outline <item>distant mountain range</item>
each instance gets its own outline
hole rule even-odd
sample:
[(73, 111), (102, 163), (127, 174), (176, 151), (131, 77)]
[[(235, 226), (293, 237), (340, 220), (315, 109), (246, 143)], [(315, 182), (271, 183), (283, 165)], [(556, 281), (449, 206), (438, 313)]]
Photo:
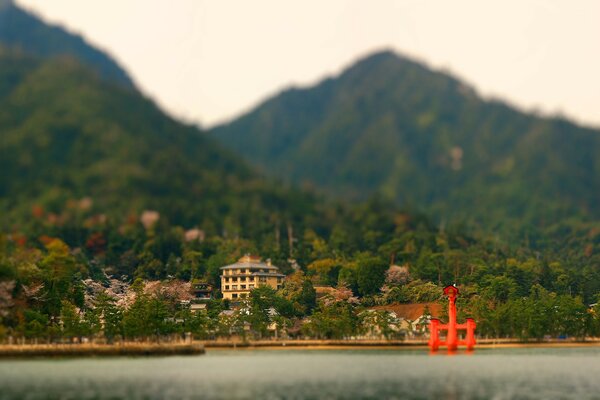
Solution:
[(362, 200), (374, 196), (436, 216), (439, 221), (468, 222), (492, 232), (501, 229), (522, 230), (529, 226), (548, 227), (559, 221), (600, 221), (600, 133), (559, 118), (545, 118), (523, 113), (501, 102), (482, 99), (469, 85), (447, 74), (434, 71), (419, 63), (386, 50), (366, 57), (336, 77), (325, 80), (311, 88), (287, 90), (230, 123), (213, 129), (209, 135), (173, 120), (137, 91), (128, 75), (112, 58), (59, 27), (52, 27), (6, 0), (0, 2), (0, 209), (2, 225), (27, 219), (34, 204), (56, 213), (73, 199), (92, 198), (96, 210), (121, 216), (156, 208), (177, 224), (211, 226), (218, 230), (265, 227), (264, 221), (311, 218), (315, 225), (323, 224), (324, 206), (308, 193), (262, 180), (260, 172), (290, 183), (316, 188), (342, 200)]
[(242, 161), (193, 127), (183, 125), (166, 116), (151, 102), (141, 96), (137, 91), (104, 81), (73, 59), (39, 59), (0, 48), (0, 208), (3, 220), (26, 220), (35, 204), (50, 212), (59, 213), (70, 202), (89, 197), (98, 211), (123, 217), (147, 208), (158, 210), (176, 223), (213, 225), (221, 223), (226, 217), (251, 219), (264, 217), (279, 210), (276, 204), (285, 203), (286, 192), (271, 188)]
[(111, 58), (103, 52), (90, 45), (80, 36), (66, 31), (60, 27), (47, 24), (34, 15), (17, 6), (10, 0), (0, 0), (0, 43), (7, 47), (20, 50), (25, 53), (42, 57), (57, 56), (71, 56), (95, 70), (104, 78), (129, 86), (133, 86), (132, 80), (124, 70)]
[[(200, 226), (209, 233), (237, 235), (240, 230), (251, 236), (268, 225), (270, 234), (274, 222), (286, 223), (310, 218), (318, 205), (312, 195), (267, 182), (243, 160), (195, 127), (182, 124), (167, 116), (133, 86), (128, 76), (109, 56), (85, 43), (82, 38), (68, 33), (61, 28), (50, 26), (5, 0), (0, 5), (0, 227), (4, 230), (23, 229), (24, 225), (33, 224), (32, 209), (59, 216), (83, 201), (89, 213), (105, 215), (118, 222), (147, 210), (157, 210), (172, 223), (184, 226)], [(52, 233), (46, 226), (44, 234)]]
[(600, 131), (579, 126), (561, 118), (544, 118), (522, 112), (504, 103), (481, 98), (472, 87), (447, 74), (434, 71), (424, 65), (389, 51), (383, 51), (360, 60), (338, 76), (324, 80), (313, 87), (286, 90), (230, 123), (214, 128), (210, 133), (225, 145), (243, 155), (266, 173), (299, 184), (309, 184), (343, 199), (362, 199), (377, 195), (433, 213), (442, 220), (470, 221), (492, 230), (511, 221), (521, 226), (530, 223), (543, 227), (566, 218), (599, 219), (600, 212)]

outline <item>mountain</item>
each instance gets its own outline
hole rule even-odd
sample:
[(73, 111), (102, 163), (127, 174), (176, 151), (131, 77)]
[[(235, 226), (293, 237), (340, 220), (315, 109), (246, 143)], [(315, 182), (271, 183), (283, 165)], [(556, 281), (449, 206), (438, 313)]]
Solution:
[(135, 90), (105, 80), (72, 58), (41, 59), (0, 47), (0, 226), (6, 231), (32, 222), (32, 209), (49, 217), (64, 214), (65, 210), (84, 204), (88, 214), (103, 214), (121, 221), (146, 209), (158, 211), (172, 223), (187, 226), (197, 225), (220, 233), (227, 229), (245, 228), (248, 234), (276, 216), (301, 219), (310, 214), (315, 204), (307, 194), (281, 188), (266, 182), (241, 160), (194, 127), (181, 124), (167, 116)]
[(600, 215), (600, 131), (579, 126), (561, 118), (544, 118), (522, 112), (502, 102), (484, 99), (469, 85), (456, 78), (389, 51), (383, 51), (360, 60), (338, 76), (324, 80), (313, 87), (286, 90), (230, 123), (214, 128), (210, 133), (225, 145), (241, 154), (264, 171), (292, 182), (313, 185), (341, 198), (362, 199), (377, 194), (402, 204), (433, 212), (441, 220), (453, 219), (472, 222), (489, 230), (502, 226), (522, 227), (529, 223), (538, 226), (547, 226), (568, 217), (596, 221)]
[(118, 82), (126, 86), (133, 86), (132, 81), (126, 72), (113, 60), (106, 54), (87, 43), (82, 37), (68, 32), (58, 26), (48, 25), (33, 14), (24, 10), (17, 6), (10, 0), (1, 0), (0, 5), (0, 43), (6, 47), (18, 49), (25, 53), (42, 57), (70, 55), (86, 65), (93, 68), (104, 78)]

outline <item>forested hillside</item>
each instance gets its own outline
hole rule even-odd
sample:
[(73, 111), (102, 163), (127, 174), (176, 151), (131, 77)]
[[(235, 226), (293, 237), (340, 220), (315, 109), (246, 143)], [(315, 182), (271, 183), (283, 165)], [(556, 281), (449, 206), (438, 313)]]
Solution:
[(156, 210), (172, 222), (188, 226), (201, 226), (213, 233), (221, 233), (227, 229), (232, 236), (238, 234), (241, 228), (263, 230), (263, 222), (279, 218), (292, 221), (300, 219), (314, 207), (309, 195), (279, 188), (265, 182), (241, 161), (195, 128), (178, 123), (162, 113), (152, 102), (142, 97), (137, 91), (104, 81), (72, 59), (37, 59), (4, 49), (0, 51), (0, 197), (2, 228), (31, 223), (32, 207), (39, 213), (60, 215), (70, 203), (72, 210), (83, 198), (87, 211), (124, 219), (130, 214), (136, 215), (146, 209)]
[[(144, 339), (192, 332), (197, 339), (250, 334), (261, 338), (274, 321), (282, 328), (301, 324), (308, 337), (353, 337), (373, 328), (373, 315), (369, 306), (438, 301), (444, 284), (460, 285), (464, 309), (476, 317), (481, 334), (541, 338), (545, 335), (600, 335), (600, 308), (588, 312), (600, 293), (600, 230), (597, 225), (598, 149), (597, 132), (577, 127), (565, 121), (542, 119), (520, 113), (500, 103), (485, 102), (457, 80), (390, 53), (377, 54), (311, 90), (289, 90), (233, 124), (214, 130), (213, 136), (170, 118), (119, 76), (112, 77), (76, 54), (48, 51), (53, 43), (40, 44), (45, 51), (21, 45), (0, 47), (0, 341), (14, 337), (53, 342), (61, 338)], [(219, 298), (220, 268), (249, 253), (268, 258), (287, 275), (283, 289), (256, 288), (242, 309)], [(451, 220), (493, 221), (492, 228), (509, 218), (523, 240), (508, 242), (495, 234), (476, 235)], [(262, 166), (263, 172), (299, 183), (309, 180), (343, 198), (370, 199), (357, 203), (329, 199), (263, 178), (245, 159)], [(193, 281), (215, 287), (205, 313), (193, 314), (181, 305), (190, 300)], [(400, 206), (432, 210), (451, 222), (441, 224)], [(545, 225), (544, 236), (530, 232), (530, 223)], [(315, 286), (324, 286), (330, 293), (317, 301)], [(57, 49), (72, 40), (60, 35)], [(34, 34), (34, 23), (18, 39)], [(214, 135), (238, 151), (227, 150)]]
[(293, 88), (279, 94), (233, 122), (213, 129), (212, 134), (228, 147), (241, 153), (266, 173), (297, 183), (314, 185), (339, 198), (363, 199), (378, 193), (402, 205), (424, 210), (436, 216), (438, 221), (459, 221), (473, 223), (487, 232), (526, 231), (530, 226), (545, 228), (566, 220), (595, 221), (600, 215), (600, 131), (581, 127), (561, 118), (543, 118), (521, 112), (502, 102), (483, 99), (467, 84), (447, 74), (434, 71), (419, 63), (390, 52), (381, 52), (361, 60), (338, 76), (323, 81), (314, 87), (299, 89)]

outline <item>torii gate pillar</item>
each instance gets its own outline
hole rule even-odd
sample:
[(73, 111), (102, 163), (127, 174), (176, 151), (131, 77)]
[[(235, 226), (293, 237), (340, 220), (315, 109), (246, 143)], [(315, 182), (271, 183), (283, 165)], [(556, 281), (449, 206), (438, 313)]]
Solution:
[[(476, 343), (474, 333), (476, 326), (475, 321), (468, 317), (465, 324), (457, 324), (456, 319), (456, 299), (459, 294), (459, 290), (455, 286), (451, 285), (444, 288), (444, 293), (448, 298), (449, 302), (448, 315), (448, 324), (441, 324), (438, 319), (431, 319), (430, 324), (430, 335), (429, 346), (432, 351), (437, 351), (440, 346), (446, 346), (449, 351), (456, 351), (459, 345), (465, 345), (468, 350), (473, 350)], [(458, 340), (458, 330), (466, 330), (466, 335), (465, 340)], [(439, 330), (447, 330), (446, 341), (440, 341)]]

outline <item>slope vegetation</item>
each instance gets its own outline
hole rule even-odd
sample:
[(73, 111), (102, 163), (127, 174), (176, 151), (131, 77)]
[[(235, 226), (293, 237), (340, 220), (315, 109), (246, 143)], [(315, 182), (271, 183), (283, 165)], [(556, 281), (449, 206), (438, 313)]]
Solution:
[(1, 219), (4, 224), (27, 221), (33, 207), (40, 207), (49, 212), (59, 213), (67, 205), (85, 198), (91, 200), (94, 208), (100, 212), (122, 217), (148, 208), (159, 211), (173, 222), (188, 225), (214, 226), (219, 232), (228, 221), (234, 226), (251, 227), (279, 212), (300, 217), (300, 210), (292, 211), (294, 204), (302, 204), (302, 209), (309, 213), (313, 204), (308, 195), (294, 192), (266, 183), (243, 162), (194, 127), (182, 125), (165, 115), (151, 102), (132, 89), (100, 79), (97, 75), (71, 58), (39, 59), (0, 48), (0, 191)]
[(502, 102), (484, 100), (467, 84), (447, 74), (433, 71), (421, 64), (391, 52), (381, 52), (361, 60), (336, 77), (324, 80), (314, 87), (284, 91), (233, 122), (213, 129), (212, 134), (228, 147), (244, 154), (247, 158), (266, 172), (294, 182), (312, 185), (344, 198), (362, 199), (377, 193), (402, 204), (433, 212), (440, 218), (475, 222), (487, 229), (493, 229), (507, 221), (526, 222), (539, 226), (546, 226), (567, 217), (595, 220), (600, 216), (600, 132), (584, 128), (560, 118), (543, 118), (521, 112)]

